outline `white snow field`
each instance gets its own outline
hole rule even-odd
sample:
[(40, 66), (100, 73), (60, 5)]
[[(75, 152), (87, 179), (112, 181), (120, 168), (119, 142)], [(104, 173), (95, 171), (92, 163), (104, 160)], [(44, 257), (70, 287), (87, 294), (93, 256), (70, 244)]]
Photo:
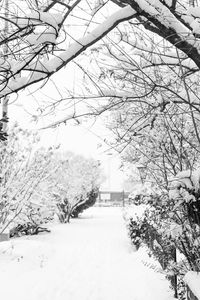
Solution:
[(0, 243), (0, 298), (3, 300), (173, 300), (173, 294), (166, 279), (161, 273), (157, 273), (150, 268), (145, 266), (142, 260), (148, 261), (148, 258), (144, 251), (135, 252), (129, 241), (122, 217), (122, 212), (120, 208), (100, 208), (94, 207), (86, 211), (81, 218), (71, 221), (71, 224), (67, 224), (51, 225), (51, 234), (45, 233), (37, 236), (16, 238), (9, 241)]

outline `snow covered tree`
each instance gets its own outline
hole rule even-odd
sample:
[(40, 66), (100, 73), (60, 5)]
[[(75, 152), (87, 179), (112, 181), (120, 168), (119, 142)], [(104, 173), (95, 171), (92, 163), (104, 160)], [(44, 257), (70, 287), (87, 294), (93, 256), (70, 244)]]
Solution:
[[(93, 58), (89, 57), (85, 67), (86, 72), (90, 76), (86, 76), (87, 88), (85, 98), (91, 110), (86, 114), (97, 116), (108, 110), (111, 112), (114, 121), (110, 122), (109, 127), (114, 133), (116, 137), (116, 143), (112, 144), (120, 152), (129, 147), (129, 157), (136, 161), (144, 157), (146, 167), (148, 162), (151, 175), (154, 175), (155, 180), (167, 188), (169, 174), (174, 175), (181, 170), (189, 168), (193, 169), (197, 166), (200, 141), (199, 130), (199, 75), (198, 68), (194, 68), (194, 64), (191, 59), (175, 47), (171, 47), (167, 40), (160, 36), (155, 37), (155, 33), (145, 31), (143, 22), (137, 23), (131, 20), (125, 25), (121, 25), (109, 35), (109, 40), (97, 47), (93, 47)], [(193, 8), (185, 1), (182, 5), (176, 1), (177, 9), (189, 13)], [(160, 2), (143, 1), (143, 9), (158, 6)], [(69, 115), (65, 120), (81, 116), (76, 110), (73, 116)], [(90, 59), (96, 67), (92, 73)], [(93, 87), (88, 88), (88, 82), (93, 82)], [(138, 1), (130, 1), (129, 4), (135, 3)], [(160, 7), (164, 5), (162, 0)], [(91, 100), (86, 94), (90, 94)]]
[[(5, 7), (5, 0), (1, 4), (1, 13), (2, 25), (5, 20), (8, 22), (8, 32), (1, 33), (1, 40), (2, 50), (5, 45), (9, 47), (7, 57), (2, 53), (2, 78), (1, 83), (2, 91), (1, 96), (17, 91), (30, 84), (45, 79), (60, 69), (90, 46), (95, 43), (104, 36), (121, 22), (131, 19), (131, 23), (136, 26), (140, 23), (148, 30), (161, 37), (173, 45), (194, 62), (196, 66), (191, 67), (191, 71), (195, 71), (200, 67), (198, 51), (198, 25), (199, 11), (198, 7), (190, 6), (190, 1), (162, 1), (160, 0), (153, 2), (149, 0), (101, 1), (90, 2), (84, 1), (68, 1), (64, 2), (44, 0), (45, 1), (32, 1), (22, 0), (20, 1), (9, 1), (9, 6)], [(101, 23), (97, 18), (106, 5), (110, 5), (110, 12), (113, 7), (112, 2), (122, 7), (115, 13), (110, 15), (106, 21), (101, 24), (94, 27), (93, 22)], [(71, 36), (71, 32), (66, 29), (66, 24), (74, 29), (74, 24), (73, 18), (76, 18), (75, 25), (83, 26), (81, 31), (82, 39), (78, 40), (77, 34), (74, 30), (74, 36)], [(63, 42), (66, 36), (70, 41)], [(21, 76), (22, 70), (26, 76)], [(95, 31), (89, 33), (92, 28)], [(84, 36), (85, 30), (87, 30), (87, 34)], [(86, 14), (88, 17), (84, 18)]]
[(0, 212), (0, 227), (2, 232), (17, 218), (22, 211), (23, 206), (25, 199), (28, 199), (31, 193), (32, 185), (32, 181), (28, 175), (26, 167), (30, 158), (31, 153), (33, 145), (37, 142), (37, 136), (31, 135), (28, 131), (20, 129), (16, 123), (9, 133), (9, 138), (8, 142), (4, 142), (1, 146), (0, 151), (1, 160), (0, 167), (0, 185), (1, 199), (0, 203), (1, 207)]
[[(116, 9), (115, 18), (118, 18), (111, 28), (107, 28), (107, 35), (102, 41), (88, 50), (84, 49), (88, 55), (82, 56), (74, 61), (85, 74), (86, 78), (90, 79), (90, 85), (86, 84), (85, 94), (79, 90), (79, 94), (75, 95), (73, 91), (70, 95), (74, 100), (76, 95), (77, 97), (76, 107), (81, 100), (87, 98), (87, 103), (90, 108), (85, 114), (77, 109), (51, 125), (55, 125), (84, 114), (97, 116), (105, 111), (131, 101), (139, 104), (143, 100), (154, 109), (166, 110), (170, 102), (186, 105), (198, 112), (199, 108), (198, 100), (197, 85), (194, 88), (194, 82), (199, 83), (198, 74), (199, 68), (196, 62), (198, 43), (197, 27), (194, 26), (193, 21), (198, 23), (198, 7), (191, 6), (191, 1), (158, 1), (154, 2), (147, 0), (141, 1), (108, 1), (99, 3), (98, 0), (95, 4), (96, 10), (92, 20), (98, 23), (99, 13), (103, 13), (106, 8), (108, 8), (107, 17), (108, 22), (114, 20), (114, 16), (109, 16), (109, 12)], [(61, 95), (59, 100), (54, 102), (51, 106), (59, 105), (62, 99), (67, 98), (66, 95)], [(99, 107), (98, 98), (110, 99)], [(102, 35), (101, 24), (106, 29), (106, 23), (101, 23), (98, 33)], [(193, 92), (188, 99), (187, 90), (192, 88)], [(181, 93), (179, 87), (184, 85), (185, 92)], [(130, 77), (133, 84), (127, 85)], [(92, 82), (95, 88), (90, 88)], [(119, 15), (124, 19), (119, 20)], [(124, 79), (127, 84), (122, 84)], [(153, 97), (155, 97), (153, 104), (152, 103)], [(84, 89), (84, 83), (81, 88)], [(152, 95), (151, 99), (147, 98)], [(95, 96), (96, 102), (93, 101)], [(92, 63), (96, 60), (96, 64)]]
[(171, 177), (175, 175), (180, 171), (190, 168), (192, 170), (199, 166), (199, 144), (195, 134), (195, 129), (189, 114), (182, 113), (179, 107), (173, 104), (169, 106), (167, 112), (157, 116), (153, 123), (153, 125), (146, 123), (147, 127), (141, 128), (138, 120), (144, 116), (144, 110), (140, 113), (134, 114), (135, 106), (131, 104), (115, 114), (113, 120), (110, 125), (116, 136), (116, 140), (115, 144), (119, 151), (123, 150), (122, 158), (123, 156), (124, 165), (137, 164), (142, 164), (145, 171), (145, 178), (162, 189), (168, 190), (169, 181)]
[[(53, 220), (56, 208), (50, 193), (52, 185), (56, 184), (52, 176), (58, 167), (53, 164), (53, 159), (52, 159), (55, 149), (49, 148), (50, 149), (40, 148), (33, 153), (29, 162), (26, 166), (26, 177), (30, 179), (26, 184), (29, 190), (22, 204), (21, 211), (17, 219), (13, 222), (14, 226), (12, 226), (11, 231), (11, 236), (17, 235), (17, 236), (25, 234), (30, 235), (37, 234), (43, 231), (48, 231), (48, 229), (44, 227), (44, 224), (49, 222)], [(22, 177), (21, 180), (26, 179)], [(23, 173), (20, 175), (23, 176)]]
[[(49, 203), (48, 192), (47, 179), (55, 169), (52, 171), (51, 164), (51, 160), (53, 152), (53, 149), (46, 150), (41, 148), (37, 150), (39, 139), (37, 135), (27, 130), (21, 129), (16, 123), (9, 131), (8, 141), (2, 143), (0, 150), (0, 199), (0, 233), (5, 231), (7, 229), (9, 230), (15, 227), (15, 235), (20, 231), (19, 226), (24, 226), (29, 227), (30, 232), (37, 231), (38, 227), (40, 226), (51, 218), (53, 213), (53, 203)], [(16, 229), (17, 225), (18, 227), (18, 231)]]
[[(159, 0), (153, 2), (149, 0), (131, 0), (89, 1), (81, 0), (55, 1), (51, 0), (35, 1), (22, 0), (14, 1), (9, 1), (9, 6), (5, 0), (1, 4), (1, 24), (7, 23), (7, 30), (2, 31), (0, 38), (1, 44), (1, 63), (0, 94), (1, 98), (9, 94), (15, 93), (26, 87), (38, 82), (43, 82), (80, 55), (90, 47), (106, 36), (104, 43), (108, 47), (121, 41), (126, 42), (132, 49), (131, 59), (135, 61), (135, 52), (142, 51), (141, 59), (146, 62), (145, 70), (154, 66), (169, 66), (173, 69), (182, 64), (184, 77), (199, 72), (200, 60), (198, 52), (199, 38), (199, 9), (195, 1), (179, 1)], [(131, 30), (121, 30), (119, 24), (126, 21), (125, 26), (130, 26)], [(99, 45), (91, 50), (101, 52)], [(152, 80), (151, 80), (150, 90), (155, 87)], [(139, 67), (139, 61), (137, 60), (140, 71), (143, 66)], [(160, 87), (157, 81), (156, 88)], [(116, 43), (114, 36), (118, 38)], [(125, 55), (128, 50), (124, 49)], [(102, 91), (101, 96), (106, 94)]]
[[(109, 45), (102, 45), (94, 54), (95, 73), (92, 73), (88, 60), (87, 74), (90, 74), (90, 78), (86, 80), (88, 86), (92, 80), (98, 82), (99, 91), (94, 87), (90, 88), (91, 100), (86, 97), (90, 108), (90, 115), (97, 116), (109, 110), (111, 114), (105, 121), (116, 137), (114, 142), (106, 141), (120, 152), (126, 151), (124, 158), (130, 162), (137, 162), (142, 160), (153, 180), (161, 186), (166, 189), (168, 185), (168, 177), (184, 169), (196, 167), (199, 162), (198, 157), (200, 141), (199, 136), (199, 111), (198, 88), (199, 77), (197, 73), (184, 76), (186, 71), (184, 63), (176, 64), (167, 64), (162, 56), (174, 55), (174, 62), (180, 58), (180, 54), (168, 47), (160, 39), (158, 44), (151, 43), (153, 36), (142, 31), (134, 29), (132, 24), (120, 28), (121, 41), (117, 43), (118, 35), (114, 36)], [(131, 36), (130, 32), (134, 33), (134, 41), (127, 41), (127, 36)], [(96, 103), (92, 105), (94, 101), (93, 97), (96, 97)], [(161, 49), (165, 49), (163, 55)]]

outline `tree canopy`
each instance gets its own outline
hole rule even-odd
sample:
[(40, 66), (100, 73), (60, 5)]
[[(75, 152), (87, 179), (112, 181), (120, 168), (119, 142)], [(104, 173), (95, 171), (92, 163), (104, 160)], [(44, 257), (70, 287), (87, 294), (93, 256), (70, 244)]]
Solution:
[(1, 2), (1, 25), (4, 29), (1, 33), (0, 39), (1, 49), (1, 66), (0, 89), (0, 97), (16, 92), (34, 83), (47, 79), (62, 68), (92, 45), (101, 39), (121, 23), (127, 21), (131, 22), (135, 26), (141, 23), (143, 27), (172, 44), (177, 49), (185, 56), (180, 59), (185, 61), (189, 58), (193, 63), (188, 66), (191, 72), (197, 71), (200, 65), (199, 48), (199, 39), (200, 27), (199, 23), (200, 13), (195, 1), (181, 1), (159, 0), (155, 1), (145, 0), (138, 0), (89, 1), (80, 0), (72, 1), (57, 1), (53, 0), (33, 1), (24, 0), (18, 1), (7, 1), (5, 0)]

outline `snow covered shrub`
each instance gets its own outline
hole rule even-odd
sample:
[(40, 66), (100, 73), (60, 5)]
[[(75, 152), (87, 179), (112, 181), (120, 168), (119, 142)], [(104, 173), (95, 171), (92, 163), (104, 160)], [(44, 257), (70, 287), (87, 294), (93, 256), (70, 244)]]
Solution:
[(25, 235), (36, 235), (40, 233), (41, 232), (50, 232), (50, 230), (43, 226), (38, 226), (38, 224), (34, 225), (33, 223), (26, 223), (24, 224), (19, 224), (15, 227), (10, 230), (10, 237), (17, 237)]
[[(147, 205), (143, 218), (135, 221), (135, 223), (130, 223), (128, 229), (134, 231), (131, 233), (135, 241), (135, 232), (137, 238), (136, 243), (139, 237), (139, 244), (146, 244), (149, 250), (158, 260), (169, 275), (177, 275), (178, 282), (172, 282), (176, 289), (180, 299), (184, 299), (185, 295), (185, 286), (182, 279), (185, 274), (189, 270), (200, 272), (200, 185), (200, 174), (199, 170), (191, 172), (189, 169), (178, 173), (171, 181), (168, 193), (157, 195), (137, 195), (135, 198), (135, 204), (139, 205), (143, 204)], [(178, 259), (176, 258), (178, 252)], [(173, 279), (176, 277), (170, 277)]]
[(77, 205), (74, 209), (72, 213), (72, 217), (75, 218), (86, 209), (94, 205), (98, 196), (98, 190), (96, 187), (96, 190), (94, 189), (90, 191), (87, 195), (86, 200), (82, 203), (77, 203)]
[(149, 251), (149, 254), (154, 256), (159, 262), (164, 270), (165, 270), (170, 262), (174, 260), (174, 245), (169, 240), (164, 238), (161, 232), (159, 232), (159, 228), (156, 224), (152, 222), (152, 212), (147, 209), (145, 210), (143, 218), (135, 218), (137, 219), (130, 218), (127, 226), (130, 238), (131, 238), (132, 243), (136, 246), (137, 250), (141, 245), (146, 245)]
[[(189, 169), (178, 173), (171, 181), (168, 193), (155, 194), (147, 193), (136, 194), (134, 199), (131, 199), (138, 205), (145, 204), (149, 205), (145, 213), (148, 223), (156, 229), (164, 242), (169, 241), (184, 257), (181, 262), (172, 265), (175, 273), (184, 274), (187, 270), (200, 271), (200, 191), (200, 174), (199, 170), (191, 172)], [(167, 250), (166, 246), (163, 247)], [(158, 249), (156, 253), (159, 253)]]
[(62, 201), (60, 200), (57, 194), (58, 200), (57, 204), (58, 212), (58, 217), (61, 223), (65, 223), (69, 222), (70, 218), (77, 218), (79, 215), (81, 213), (86, 209), (94, 205), (96, 201), (98, 194), (98, 190), (92, 190), (87, 194), (85, 198), (81, 195), (79, 199), (78, 197), (76, 200), (76, 203), (73, 207), (70, 203), (67, 198), (64, 198)]
[(77, 218), (79, 214), (83, 212), (86, 209), (94, 205), (98, 194), (93, 191), (92, 191), (85, 195), (80, 195), (80, 196), (73, 199), (73, 205), (67, 198), (63, 198), (63, 200), (60, 195), (54, 195), (57, 203), (58, 215), (58, 217), (61, 223), (68, 223), (71, 217), (73, 218)]
[(127, 226), (129, 234), (130, 237), (132, 242), (136, 247), (136, 249), (140, 249), (139, 248), (142, 244), (146, 240), (145, 237), (147, 230), (146, 223), (140, 220), (136, 221), (131, 218), (128, 225)]
[(173, 208), (171, 211), (170, 216), (174, 221), (173, 228), (174, 226), (174, 233), (171, 238), (172, 238), (176, 246), (179, 250), (184, 255), (187, 260), (189, 267), (192, 271), (200, 271), (200, 205), (200, 174), (199, 170), (191, 172), (192, 171), (189, 170), (178, 173), (175, 178), (174, 177), (170, 186), (170, 193), (169, 191), (170, 202), (173, 203)]
[(159, 262), (167, 277), (170, 281), (176, 295), (180, 294), (179, 299), (184, 299), (185, 291), (185, 287), (182, 278), (184, 273), (186, 272), (185, 267), (185, 260), (179, 261), (177, 264), (176, 249), (176, 245), (172, 237), (172, 232), (174, 235), (174, 229), (170, 214), (172, 208), (168, 197), (167, 193), (156, 194), (146, 192), (148, 193), (136, 193), (131, 195), (133, 204), (132, 207), (132, 212), (126, 215), (127, 226), (129, 235), (133, 243), (137, 248), (144, 245), (147, 247), (149, 255), (154, 257)]
[(60, 167), (55, 174), (57, 182), (53, 193), (56, 205), (58, 209), (57, 210), (58, 217), (61, 222), (69, 222), (71, 217), (76, 217), (84, 210), (90, 206), (94, 204), (97, 196), (97, 192), (101, 181), (101, 172), (100, 167), (98, 161), (91, 159), (84, 158), (84, 157), (79, 155), (75, 155), (71, 153), (66, 153), (61, 157), (57, 157), (56, 160)]

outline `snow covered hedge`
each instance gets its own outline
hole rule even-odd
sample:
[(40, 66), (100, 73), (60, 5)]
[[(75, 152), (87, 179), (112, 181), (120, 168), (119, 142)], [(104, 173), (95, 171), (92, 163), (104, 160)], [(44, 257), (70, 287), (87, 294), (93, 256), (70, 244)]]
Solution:
[(171, 262), (174, 261), (174, 245), (170, 240), (167, 235), (163, 234), (163, 226), (162, 222), (167, 220), (166, 214), (167, 212), (167, 204), (163, 205), (165, 200), (163, 195), (155, 194), (146, 194), (140, 193), (130, 195), (136, 197), (132, 199), (133, 203), (131, 207), (127, 208), (127, 213), (125, 214), (125, 218), (127, 225), (128, 232), (132, 242), (136, 246), (137, 250), (139, 247), (144, 245), (148, 247), (149, 251), (149, 254), (154, 256), (160, 263), (163, 269), (165, 270), (170, 267)]
[(168, 276), (174, 274), (181, 278), (181, 285), (183, 276), (189, 271), (200, 272), (200, 172), (198, 169), (194, 171), (187, 170), (179, 173), (170, 181), (169, 192), (157, 194), (147, 190), (143, 191), (138, 191), (132, 194), (132, 200), (134, 204), (131, 211), (129, 207), (126, 216), (127, 226), (131, 240), (137, 248), (144, 244), (148, 247), (150, 255), (152, 255), (158, 260)]

